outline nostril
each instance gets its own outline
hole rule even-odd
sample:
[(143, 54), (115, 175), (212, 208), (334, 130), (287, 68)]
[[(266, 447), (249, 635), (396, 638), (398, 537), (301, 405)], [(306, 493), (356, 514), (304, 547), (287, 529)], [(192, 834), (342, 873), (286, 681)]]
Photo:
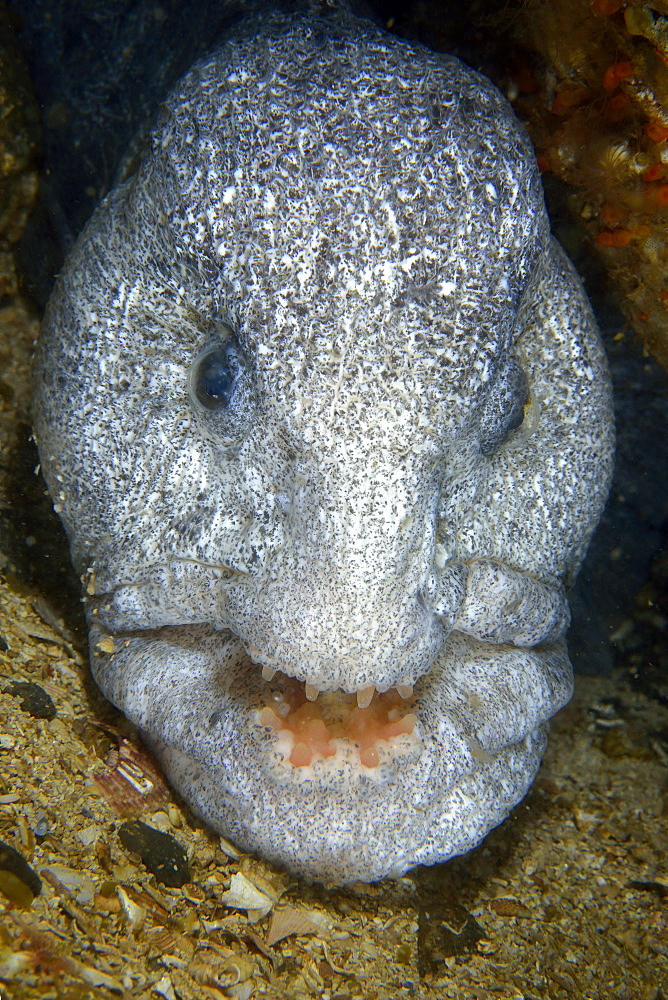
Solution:
[(416, 600), (419, 606), (426, 612), (433, 615), (434, 609), (434, 604), (438, 590), (438, 584), (437, 575), (433, 572), (428, 574), (423, 583), (416, 593)]
[(431, 584), (431, 610), (439, 619), (444, 628), (449, 632), (453, 628), (455, 619), (463, 603), (466, 592), (467, 566), (460, 563), (450, 563), (441, 571), (431, 573), (429, 577)]
[(416, 591), (415, 598), (415, 602), (424, 615), (424, 620), (423, 627), (427, 628), (434, 615), (434, 602), (435, 590), (434, 583), (430, 576), (420, 588)]

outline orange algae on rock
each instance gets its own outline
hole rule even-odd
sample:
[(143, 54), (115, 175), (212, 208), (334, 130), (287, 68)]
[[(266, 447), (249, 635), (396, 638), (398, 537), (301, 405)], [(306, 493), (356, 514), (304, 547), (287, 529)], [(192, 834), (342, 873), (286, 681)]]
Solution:
[[(668, 1), (660, 0), (532, 0), (503, 6), (487, 0), (465, 8), (466, 25), (457, 7), (440, 0), (425, 0), (413, 20), (421, 26), (422, 37), (431, 47), (455, 53), (481, 67), (506, 94), (531, 133), (541, 174), (551, 174), (571, 189), (555, 208), (558, 215), (565, 206), (575, 223), (568, 235), (580, 231), (609, 274), (609, 292), (617, 297), (627, 319), (662, 365), (668, 368), (668, 307), (662, 294), (668, 262), (668, 197), (644, 184), (664, 181), (668, 170)], [(601, 214), (604, 204), (616, 207), (619, 217), (613, 224)]]
[(649, 4), (639, 0), (559, 0), (528, 0), (511, 30), (516, 42), (536, 60), (534, 75), (538, 85), (530, 94), (517, 83), (515, 106), (528, 125), (543, 172), (551, 172), (574, 190), (569, 206), (601, 256), (628, 319), (663, 366), (668, 367), (667, 302), (662, 295), (668, 263), (668, 185), (662, 184), (668, 167), (668, 3)]

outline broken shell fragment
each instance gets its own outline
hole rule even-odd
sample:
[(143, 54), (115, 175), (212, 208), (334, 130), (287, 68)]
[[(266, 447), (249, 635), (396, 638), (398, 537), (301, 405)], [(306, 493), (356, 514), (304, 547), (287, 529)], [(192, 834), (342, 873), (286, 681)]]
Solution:
[(263, 911), (263, 915), (269, 913), (274, 904), (270, 897), (258, 889), (240, 872), (231, 876), (230, 889), (221, 894), (221, 902), (231, 908), (244, 909), (248, 911)]
[(123, 887), (119, 886), (116, 891), (124, 913), (133, 932), (140, 930), (144, 923), (146, 915), (146, 910), (129, 897)]
[(278, 907), (273, 913), (266, 940), (268, 946), (272, 946), (288, 936), (298, 936), (322, 933), (329, 929), (331, 922), (327, 916), (318, 910), (306, 910), (291, 906)]

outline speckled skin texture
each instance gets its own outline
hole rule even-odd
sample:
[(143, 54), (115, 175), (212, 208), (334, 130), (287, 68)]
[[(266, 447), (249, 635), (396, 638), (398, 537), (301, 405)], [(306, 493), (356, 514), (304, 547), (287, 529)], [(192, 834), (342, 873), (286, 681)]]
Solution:
[[(550, 235), (532, 148), (505, 101), (489, 82), (453, 60), (400, 41), (341, 11), (325, 19), (272, 17), (193, 69), (167, 101), (137, 174), (108, 197), (85, 229), (61, 274), (47, 311), (36, 359), (35, 428), (45, 476), (70, 538), (74, 563), (84, 579), (93, 671), (104, 693), (140, 727), (179, 790), (211, 825), (247, 848), (308, 877), (333, 881), (370, 880), (467, 851), (508, 814), (530, 786), (545, 746), (546, 722), (571, 696), (572, 674), (563, 639), (569, 617), (565, 591), (577, 570), (607, 494), (613, 449), (608, 373), (591, 311), (572, 267)], [(336, 757), (297, 769), (280, 754), (274, 733), (258, 724), (256, 711), (281, 680), (262, 681), (260, 663), (327, 691), (414, 684), (415, 733), (380, 748), (380, 765), (366, 768), (344, 740)], [(188, 388), (199, 354), (209, 346), (233, 343), (238, 372), (229, 406), (206, 410)]]

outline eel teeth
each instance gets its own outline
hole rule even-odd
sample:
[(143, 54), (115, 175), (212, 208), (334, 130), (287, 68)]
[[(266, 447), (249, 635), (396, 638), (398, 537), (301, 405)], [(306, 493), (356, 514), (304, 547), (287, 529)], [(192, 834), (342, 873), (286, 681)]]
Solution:
[(362, 689), (358, 689), (356, 693), (357, 697), (357, 703), (358, 707), (363, 709), (369, 707), (375, 692), (375, 685), (370, 686)]

